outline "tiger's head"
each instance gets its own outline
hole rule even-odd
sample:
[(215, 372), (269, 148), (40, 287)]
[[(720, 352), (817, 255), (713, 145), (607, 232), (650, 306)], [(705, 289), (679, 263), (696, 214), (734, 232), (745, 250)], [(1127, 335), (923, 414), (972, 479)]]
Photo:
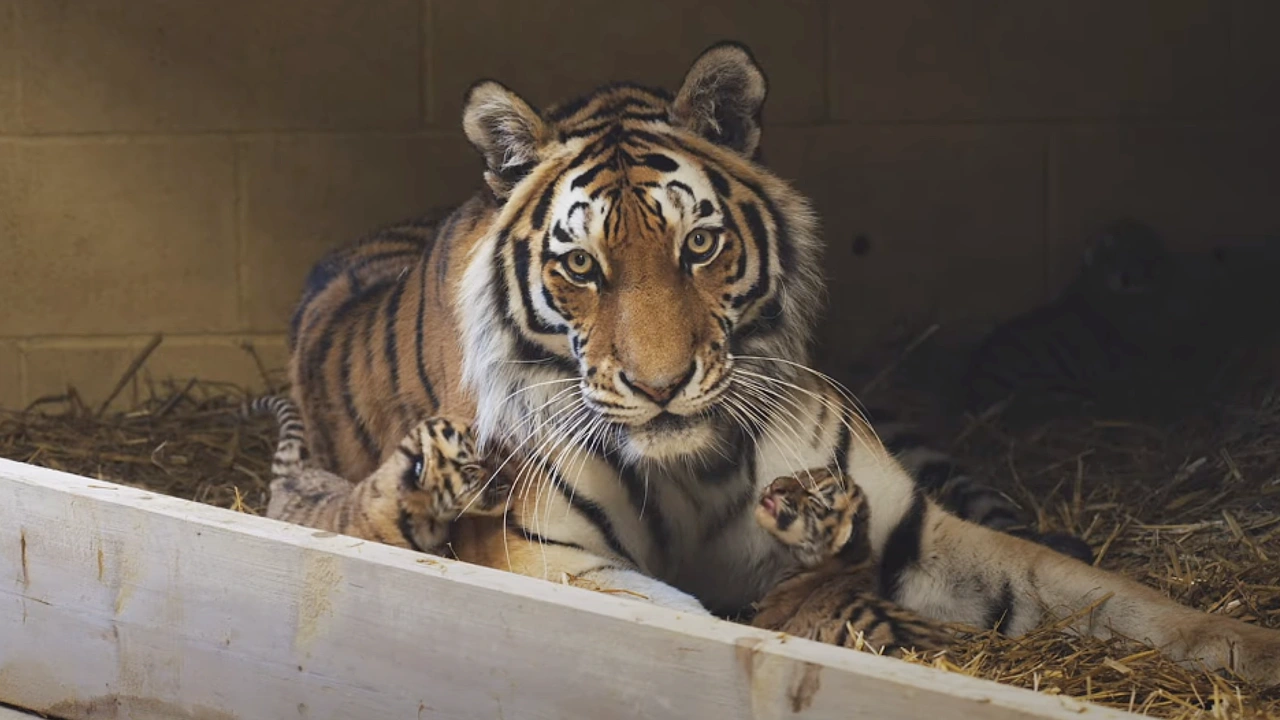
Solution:
[(539, 112), (499, 82), (481, 81), (470, 89), (463, 115), (465, 133), (486, 162), (485, 180), (497, 205), (491, 228), (471, 254), (460, 288), (465, 382), (478, 399), (477, 429), (482, 439), (530, 435), (541, 424), (582, 442), (601, 437), (631, 462), (688, 459), (724, 443), (762, 411), (734, 397), (775, 394), (805, 361), (822, 285), (816, 220), (806, 200), (757, 162), (767, 79), (745, 46), (722, 42), (697, 58), (675, 95), (630, 84), (609, 85), (575, 101)]

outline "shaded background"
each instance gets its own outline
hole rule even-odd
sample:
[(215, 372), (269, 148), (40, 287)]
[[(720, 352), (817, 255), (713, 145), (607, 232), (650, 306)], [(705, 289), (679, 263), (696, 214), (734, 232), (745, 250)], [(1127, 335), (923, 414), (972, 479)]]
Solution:
[(628, 79), (675, 88), (694, 57), (714, 40), (736, 38), (751, 45), (772, 81), (763, 143), (768, 163), (815, 199), (824, 219), (832, 279), (822, 365), (840, 369), (868, 345), (908, 328), (939, 321), (943, 337), (967, 338), (1048, 298), (1071, 275), (1089, 231), (1124, 213), (1153, 224), (1178, 250), (1205, 247), (1217, 238), (1280, 234), (1280, 61), (1272, 45), (1280, 7), (1276, 0), (829, 0), (650, 0), (639, 4), (595, 0), (222, 0), (212, 3), (153, 0), (0, 0), (0, 407), (19, 406), (73, 384), (91, 401), (104, 396), (154, 331), (167, 335), (144, 369), (147, 377), (192, 376), (258, 386), (259, 368), (240, 345), (250, 340), (270, 366), (284, 363), (284, 326), (308, 266), (327, 249), (379, 225), (464, 198), (479, 185), (481, 166), (458, 130), (462, 92), (476, 77), (494, 76), (538, 104), (563, 99), (607, 80)]

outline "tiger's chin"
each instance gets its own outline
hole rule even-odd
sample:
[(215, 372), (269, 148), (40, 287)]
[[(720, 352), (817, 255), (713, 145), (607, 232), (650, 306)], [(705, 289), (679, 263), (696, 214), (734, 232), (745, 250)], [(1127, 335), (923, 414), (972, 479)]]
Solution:
[(710, 416), (681, 416), (668, 413), (663, 413), (641, 425), (626, 427), (624, 431), (625, 442), (623, 448), (626, 458), (631, 462), (654, 462), (661, 463), (687, 459), (701, 454), (711, 449), (720, 439), (718, 426)]

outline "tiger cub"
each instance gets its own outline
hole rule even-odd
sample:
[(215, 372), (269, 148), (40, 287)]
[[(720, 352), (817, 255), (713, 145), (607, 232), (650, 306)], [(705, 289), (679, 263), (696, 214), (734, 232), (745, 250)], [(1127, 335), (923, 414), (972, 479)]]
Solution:
[(493, 478), (476, 451), (470, 428), (467, 424), (435, 416), (418, 423), (399, 444), (396, 451), (360, 483), (352, 483), (305, 460), (304, 428), (295, 404), (285, 396), (257, 397), (246, 409), (246, 414), (273, 413), (281, 432), (271, 469), (272, 477), (267, 516), (320, 530), (343, 534), (424, 552), (438, 551), (448, 540), (450, 523), (461, 514), (499, 516), (506, 510), (512, 482), (505, 474)]
[(1147, 408), (1158, 413), (1164, 403), (1185, 398), (1186, 389), (1174, 379), (1193, 367), (1195, 349), (1187, 339), (1186, 328), (1196, 326), (1197, 305), (1186, 297), (1184, 271), (1153, 229), (1134, 220), (1121, 220), (1105, 228), (1086, 251), (1079, 273), (1054, 301), (1010, 320), (993, 330), (974, 351), (959, 385), (964, 410), (977, 414), (1004, 404), (1006, 418), (1014, 422), (1037, 422), (1064, 412), (1088, 410), (1129, 415)]
[(939, 623), (928, 620), (876, 594), (877, 577), (870, 559), (866, 534), (868, 509), (859, 486), (827, 468), (775, 479), (764, 491), (754, 512), (758, 524), (789, 549), (801, 568), (778, 584), (758, 602), (751, 625), (826, 643), (898, 656), (907, 648), (924, 651), (945, 649), (954, 639)]

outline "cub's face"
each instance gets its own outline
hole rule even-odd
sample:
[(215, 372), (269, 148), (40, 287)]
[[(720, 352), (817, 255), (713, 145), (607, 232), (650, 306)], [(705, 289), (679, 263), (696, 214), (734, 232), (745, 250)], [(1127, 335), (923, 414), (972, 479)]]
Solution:
[(759, 137), (758, 113), (764, 98), (764, 77), (744, 49), (717, 45), (697, 60), (676, 96), (632, 86), (614, 86), (541, 115), (497, 82), (480, 83), (470, 92), (463, 124), (488, 162), (487, 180), (501, 206), (493, 230), (472, 258), (463, 283), (467, 380), (480, 394), (481, 433), (502, 432), (495, 422), (516, 425), (532, 413), (558, 409), (556, 398), (574, 405), (557, 420), (578, 440), (605, 437), (628, 461), (663, 461), (702, 453), (724, 443), (729, 434), (766, 416), (762, 401), (777, 403), (781, 385), (803, 361), (821, 282), (809, 204), (753, 160)]
[(790, 550), (803, 567), (813, 567), (834, 556), (851, 540), (863, 501), (860, 488), (826, 468), (778, 478), (765, 489), (755, 510), (757, 522)]

